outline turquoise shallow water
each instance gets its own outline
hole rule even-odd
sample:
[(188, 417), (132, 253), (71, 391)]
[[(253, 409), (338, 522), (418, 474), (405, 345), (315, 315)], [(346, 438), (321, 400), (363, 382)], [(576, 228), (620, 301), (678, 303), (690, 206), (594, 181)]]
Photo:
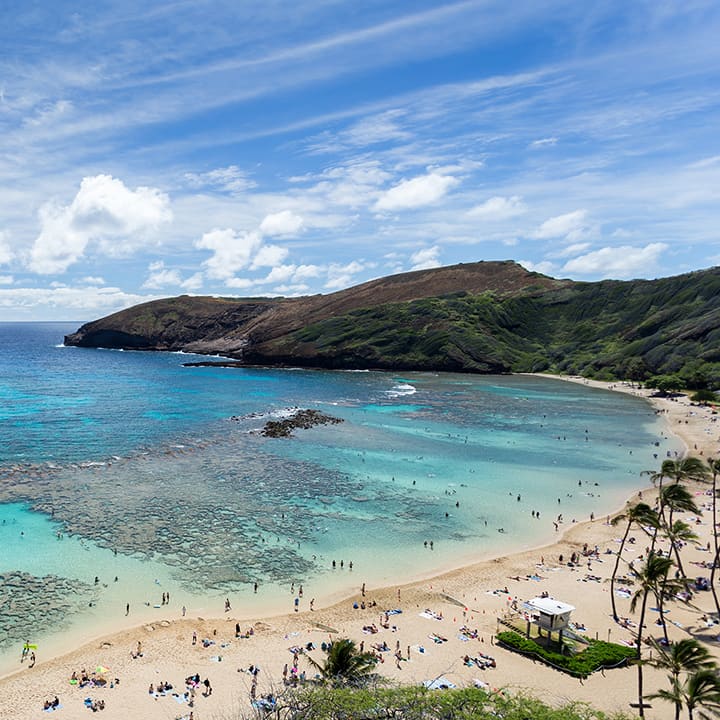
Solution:
[[(50, 649), (69, 633), (93, 635), (114, 624), (158, 616), (161, 593), (170, 591), (175, 617), (183, 604), (193, 611), (220, 612), (225, 596), (245, 612), (291, 609), (290, 583), (305, 584), (304, 602), (367, 583), (371, 586), (423, 575), (478, 557), (550, 541), (558, 512), (568, 521), (618, 508), (644, 471), (678, 447), (660, 436), (661, 427), (647, 404), (636, 398), (543, 378), (474, 376), (425, 373), (328, 372), (300, 370), (184, 368), (186, 356), (62, 348), (62, 335), (75, 329), (75, 324), (0, 324), (0, 423), (3, 429), (0, 477), (0, 601), (0, 623), (11, 629), (0, 641), (0, 672), (17, 662), (13, 649), (28, 635)], [(257, 432), (268, 418), (295, 406), (319, 409), (345, 421), (301, 432), (286, 440), (262, 438)]]

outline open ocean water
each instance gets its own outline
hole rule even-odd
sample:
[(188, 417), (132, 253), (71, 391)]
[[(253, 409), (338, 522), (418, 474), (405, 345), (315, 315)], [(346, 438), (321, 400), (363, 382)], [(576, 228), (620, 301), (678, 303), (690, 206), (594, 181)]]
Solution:
[[(38, 644), (40, 653), (58, 651), (70, 638), (85, 639), (121, 625), (179, 615), (182, 604), (192, 614), (218, 612), (229, 596), (237, 613), (286, 612), (292, 607), (291, 583), (304, 585), (303, 610), (311, 597), (334, 598), (366, 582), (369, 587), (421, 576), (474, 559), (551, 541), (559, 512), (566, 523), (600, 516), (620, 506), (646, 469), (653, 469), (680, 444), (662, 435), (664, 427), (644, 400), (545, 378), (428, 373), (336, 372), (291, 369), (186, 368), (182, 363), (196, 358), (182, 354), (125, 352), (62, 347), (63, 336), (77, 328), (77, 323), (0, 323), (0, 674), (18, 667), (19, 649), (26, 638)], [(257, 432), (270, 417), (280, 417), (293, 407), (318, 409), (344, 422), (300, 431), (291, 439), (266, 439)], [(164, 592), (171, 593), (171, 606), (160, 604)]]

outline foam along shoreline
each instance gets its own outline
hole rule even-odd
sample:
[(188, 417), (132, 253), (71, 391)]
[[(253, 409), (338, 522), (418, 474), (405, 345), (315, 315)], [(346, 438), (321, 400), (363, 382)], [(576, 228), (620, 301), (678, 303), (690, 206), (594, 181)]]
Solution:
[[(350, 637), (366, 647), (383, 642), (390, 647), (378, 671), (398, 682), (419, 683), (443, 674), (459, 686), (484, 681), (492, 688), (527, 691), (557, 705), (569, 699), (584, 700), (605, 711), (627, 711), (636, 694), (634, 669), (592, 675), (583, 684), (492, 645), (498, 618), (515, 598), (520, 602), (545, 592), (576, 607), (575, 619), (594, 637), (629, 643), (632, 632), (611, 622), (608, 580), (613, 568), (610, 559), (621, 531), (599, 517), (593, 522), (561, 524), (556, 543), (486, 560), (427, 579), (395, 587), (367, 588), (363, 598), (360, 575), (355, 593), (329, 606), (310, 609), (310, 589), (298, 601), (298, 612), (270, 617), (252, 616), (218, 607), (207, 613), (183, 615), (176, 601), (164, 608), (162, 618), (94, 640), (57, 658), (45, 659), (40, 652), (33, 668), (25, 661), (19, 671), (0, 680), (0, 717), (37, 718), (45, 701), (57, 695), (63, 707), (59, 711), (64, 718), (86, 718), (85, 698), (104, 699), (106, 718), (163, 718), (187, 715), (190, 709), (173, 696), (157, 697), (148, 694), (149, 684), (167, 680), (184, 692), (183, 679), (196, 672), (210, 680), (215, 691), (208, 697), (197, 696), (194, 709), (196, 719), (225, 716), (235, 707), (250, 710), (251, 665), (259, 665), (258, 694), (282, 687), (282, 670), (294, 658), (288, 648), (319, 644), (330, 637)], [(718, 454), (720, 427), (708, 410), (690, 405), (689, 401), (648, 398), (668, 422), (668, 430), (680, 437), (693, 453), (709, 457)], [(713, 654), (720, 657), (720, 644), (713, 642), (719, 631), (702, 620), (713, 609), (710, 592), (696, 595), (698, 609), (672, 604), (670, 632), (673, 638), (685, 637), (688, 630), (707, 640)], [(702, 549), (713, 531), (707, 516), (694, 526), (701, 540), (684, 548), (684, 563), (705, 562), (709, 555)], [(97, 688), (70, 685), (72, 671), (94, 671), (103, 665), (111, 682)], [(643, 391), (616, 383), (596, 383), (578, 378), (557, 378), (647, 397)], [(598, 547), (600, 554), (573, 568), (565, 563), (573, 551), (581, 553), (583, 546)], [(483, 670), (464, 664), (465, 655), (490, 654), (496, 661), (496, 667)], [(664, 674), (648, 668), (645, 675), (648, 692), (665, 685)], [(672, 718), (672, 706), (654, 701), (647, 718)], [(629, 616), (629, 599), (618, 598), (620, 615)], [(703, 486), (695, 489), (699, 505), (707, 500)], [(459, 631), (464, 625), (478, 632), (472, 639)], [(313, 674), (300, 654), (299, 671)], [(398, 646), (403, 659), (396, 664), (392, 652)], [(377, 634), (362, 631), (373, 624), (380, 630)], [(236, 637), (236, 622), (247, 637)], [(307, 651), (316, 659), (322, 655), (319, 649)], [(385, 610), (403, 610), (386, 618)], [(142, 656), (132, 658), (140, 643)], [(652, 635), (652, 616), (647, 624)]]

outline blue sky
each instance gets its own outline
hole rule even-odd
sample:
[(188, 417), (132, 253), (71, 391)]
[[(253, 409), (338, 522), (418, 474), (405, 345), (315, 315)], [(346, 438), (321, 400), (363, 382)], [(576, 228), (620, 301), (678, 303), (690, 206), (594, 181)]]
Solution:
[(448, 2), (232, 0), (157, 2), (102, 0), (92, 3), (31, 1), (4, 4), (0, 34), (0, 320), (91, 319), (148, 299), (184, 293), (245, 296), (326, 293), (395, 272), (463, 262), (514, 259), (530, 269), (579, 280), (667, 276), (720, 264), (720, 4), (713, 0), (666, 1), (488, 0)]

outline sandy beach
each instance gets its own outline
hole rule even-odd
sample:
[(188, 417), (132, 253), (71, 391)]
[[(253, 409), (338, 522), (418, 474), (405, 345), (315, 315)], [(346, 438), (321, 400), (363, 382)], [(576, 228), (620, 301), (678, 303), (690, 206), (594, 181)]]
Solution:
[[(478, 563), (420, 582), (385, 588), (365, 587), (358, 573), (356, 593), (329, 607), (309, 606), (313, 588), (306, 585), (296, 613), (272, 617), (250, 617), (235, 609), (216, 608), (215, 617), (182, 617), (182, 609), (170, 601), (161, 620), (95, 640), (61, 657), (47, 658), (39, 654), (35, 666), (18, 662), (19, 672), (0, 680), (0, 717), (19, 720), (44, 717), (43, 702), (58, 697), (61, 706), (51, 714), (70, 720), (88, 717), (85, 698), (105, 701), (102, 718), (186, 718), (192, 709), (194, 720), (232, 717), (235, 709), (249, 710), (253, 673), (248, 669), (257, 667), (257, 694), (282, 689), (285, 666), (291, 674), (295, 648), (299, 648), (297, 673), (314, 674), (304, 655), (322, 659), (321, 642), (348, 636), (365, 647), (386, 644), (378, 671), (393, 682), (416, 683), (442, 676), (462, 687), (478, 680), (508, 692), (526, 691), (554, 704), (580, 699), (604, 710), (631, 713), (630, 703), (636, 701), (636, 670), (626, 669), (597, 673), (582, 682), (493, 645), (499, 618), (511, 610), (510, 604), (546, 594), (577, 607), (572, 618), (590, 637), (630, 643), (632, 632), (612, 621), (609, 584), (622, 527), (610, 525), (608, 516), (573, 523), (567, 518), (559, 525), (555, 544)], [(720, 449), (720, 427), (710, 409), (691, 405), (688, 399), (652, 399), (653, 406), (667, 420), (667, 430), (682, 439), (692, 456), (716, 457)], [(691, 635), (705, 640), (720, 660), (719, 627), (701, 619), (713, 610), (711, 592), (696, 593), (692, 605), (671, 603), (669, 633), (674, 640)], [(689, 518), (700, 539), (682, 550), (687, 569), (711, 559), (706, 547), (713, 534), (709, 511), (696, 518)], [(197, 674), (211, 683), (211, 695), (200, 685), (191, 708), (184, 697), (185, 678)], [(577, 378), (559, 378), (609, 390), (647, 396), (649, 392), (619, 383), (600, 383)], [(569, 568), (566, 561), (573, 552), (581, 553), (584, 545), (598, 548), (598, 556)], [(649, 718), (673, 718), (672, 706), (655, 700), (645, 714)], [(103, 687), (71, 685), (71, 674), (106, 678)], [(646, 669), (647, 693), (666, 685), (664, 673)], [(482, 654), (493, 657), (497, 667), (466, 666), (463, 657)], [(643, 537), (635, 546), (628, 546), (623, 556), (627, 561), (644, 554)], [(698, 505), (711, 506), (706, 486), (693, 487)], [(662, 629), (654, 624), (657, 613), (649, 612), (647, 633), (659, 637)], [(616, 598), (620, 615), (629, 617), (629, 598)], [(148, 692), (160, 683), (170, 682), (174, 688), (163, 695)], [(639, 478), (637, 491), (647, 500), (652, 492)], [(404, 658), (396, 663), (396, 648)], [(378, 632), (363, 631), (374, 624)]]

